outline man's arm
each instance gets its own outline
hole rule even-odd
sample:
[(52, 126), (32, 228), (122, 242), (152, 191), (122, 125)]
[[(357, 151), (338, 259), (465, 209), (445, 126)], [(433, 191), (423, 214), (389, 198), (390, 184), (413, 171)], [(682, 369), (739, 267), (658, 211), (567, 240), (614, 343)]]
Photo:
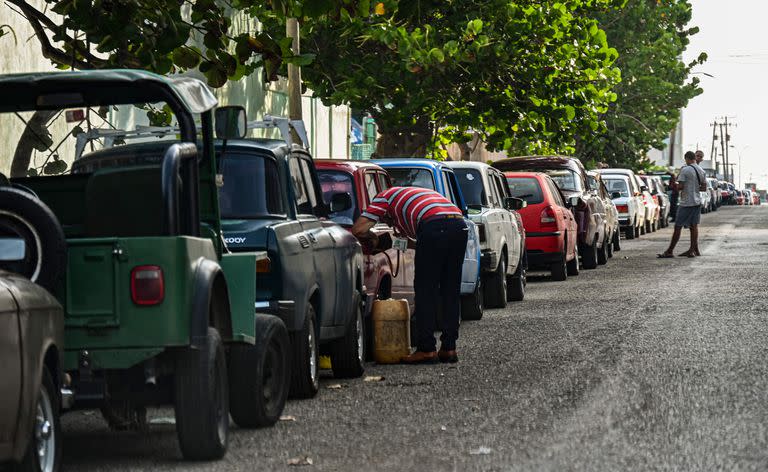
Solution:
[(365, 216), (360, 216), (355, 222), (350, 230), (354, 236), (361, 240), (370, 240), (376, 242), (377, 237), (371, 230), (377, 222)]

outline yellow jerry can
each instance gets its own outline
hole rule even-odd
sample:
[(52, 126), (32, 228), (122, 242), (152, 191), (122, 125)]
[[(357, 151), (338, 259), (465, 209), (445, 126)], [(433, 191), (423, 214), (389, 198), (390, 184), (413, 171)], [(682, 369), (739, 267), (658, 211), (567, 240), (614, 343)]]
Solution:
[(396, 300), (374, 300), (372, 307), (372, 314), (374, 337), (374, 360), (380, 364), (392, 364), (399, 363), (401, 358), (410, 354), (410, 311), (408, 302), (404, 299)]

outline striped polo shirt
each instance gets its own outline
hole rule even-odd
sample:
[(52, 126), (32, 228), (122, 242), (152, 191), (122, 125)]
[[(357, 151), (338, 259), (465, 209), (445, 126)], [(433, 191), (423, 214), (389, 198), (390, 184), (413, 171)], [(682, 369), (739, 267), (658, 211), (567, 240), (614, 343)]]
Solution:
[(378, 223), (383, 217), (388, 216), (399, 230), (415, 240), (418, 223), (437, 216), (447, 216), (451, 215), (462, 217), (462, 212), (450, 201), (435, 191), (417, 187), (392, 187), (377, 195), (361, 215)]

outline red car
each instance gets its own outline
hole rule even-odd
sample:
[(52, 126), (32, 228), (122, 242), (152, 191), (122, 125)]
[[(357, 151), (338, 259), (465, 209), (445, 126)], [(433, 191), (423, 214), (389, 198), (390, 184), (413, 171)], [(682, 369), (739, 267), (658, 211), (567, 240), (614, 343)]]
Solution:
[[(347, 192), (352, 196), (352, 207), (348, 210), (330, 214), (329, 218), (348, 229), (376, 195), (392, 186), (389, 176), (384, 169), (377, 165), (366, 161), (337, 160), (315, 159), (315, 164), (324, 198), (327, 204), (334, 193)], [(364, 247), (364, 280), (366, 296), (366, 319), (370, 322), (369, 316), (373, 299), (407, 299), (412, 313), (415, 306), (414, 290), (413, 286), (415, 251), (411, 249), (401, 252), (391, 248), (385, 251), (375, 253), (368, 247)], [(383, 223), (379, 223), (372, 230), (380, 236), (387, 233), (394, 238), (394, 229)], [(365, 333), (371, 333), (370, 329)]]
[(568, 275), (578, 275), (579, 267), (577, 248), (578, 231), (577, 222), (564, 197), (552, 179), (547, 174), (534, 172), (505, 172), (511, 195), (526, 201), (528, 205), (518, 211), (522, 218), (526, 234), (526, 248), (529, 268), (550, 269), (553, 280), (565, 280)]

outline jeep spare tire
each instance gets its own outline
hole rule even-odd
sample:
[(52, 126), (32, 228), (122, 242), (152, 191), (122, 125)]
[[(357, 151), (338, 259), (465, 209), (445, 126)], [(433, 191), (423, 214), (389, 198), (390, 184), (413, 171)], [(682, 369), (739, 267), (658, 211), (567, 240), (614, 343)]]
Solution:
[(66, 267), (66, 240), (61, 226), (56, 217), (47, 205), (30, 193), (14, 188), (0, 186), (0, 268), (20, 274), (50, 291), (56, 291), (63, 279)]

